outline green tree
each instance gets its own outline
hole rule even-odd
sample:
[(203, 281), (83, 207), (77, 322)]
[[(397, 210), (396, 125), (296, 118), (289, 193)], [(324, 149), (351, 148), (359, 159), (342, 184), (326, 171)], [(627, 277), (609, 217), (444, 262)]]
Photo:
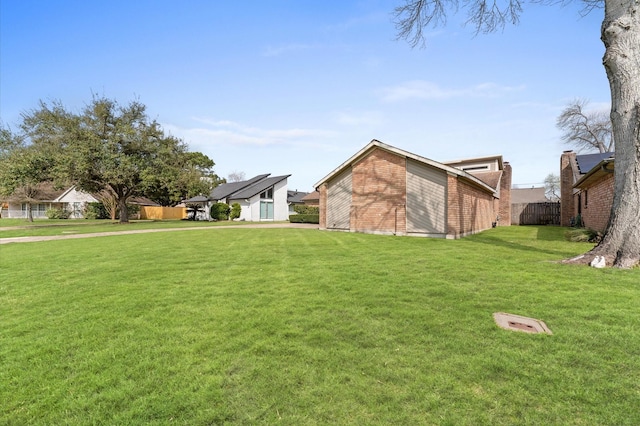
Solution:
[[(611, 93), (611, 108), (612, 138), (615, 144), (614, 198), (609, 222), (602, 241), (582, 259), (587, 262), (596, 256), (604, 256), (608, 264), (624, 268), (629, 268), (640, 263), (640, 170), (640, 6), (637, 0), (583, 0), (585, 13), (604, 6), (604, 16), (600, 36), (605, 48), (603, 63), (609, 81)], [(455, 0), (406, 0), (395, 9), (395, 21), (399, 38), (405, 39), (413, 46), (425, 45), (423, 30), (428, 27), (445, 23), (447, 14), (465, 10), (468, 14), (468, 22), (475, 26), (476, 32), (492, 32), (508, 23), (517, 24), (523, 9), (521, 0), (506, 0), (502, 2), (488, 2), (484, 0), (472, 0), (466, 3)], [(542, 0), (538, 3), (556, 4), (552, 1)]]
[[(79, 115), (67, 111), (60, 102), (46, 103), (40, 102), (39, 108), (24, 114), (22, 128), (33, 145), (49, 153), (55, 159), (52, 174), (57, 181), (73, 181), (79, 189), (93, 193), (106, 193), (116, 201), (120, 223), (128, 222), (127, 202), (133, 197), (146, 195), (146, 191), (157, 194), (163, 191), (166, 199), (178, 198), (180, 182), (184, 175), (199, 170), (196, 166), (212, 167), (214, 162), (201, 155), (187, 152), (187, 145), (180, 139), (166, 135), (157, 121), (150, 120), (142, 103), (134, 101), (125, 106), (119, 105), (116, 101), (102, 97), (94, 97)], [(194, 165), (190, 158), (198, 158), (199, 164)], [(195, 179), (192, 175), (187, 181)]]
[(17, 146), (3, 154), (0, 158), (0, 197), (5, 198), (10, 197), (16, 201), (26, 205), (27, 218), (31, 222), (33, 221), (32, 208), (33, 203), (38, 201), (42, 183), (50, 179), (50, 174), (53, 164), (51, 157), (37, 147), (33, 146)]

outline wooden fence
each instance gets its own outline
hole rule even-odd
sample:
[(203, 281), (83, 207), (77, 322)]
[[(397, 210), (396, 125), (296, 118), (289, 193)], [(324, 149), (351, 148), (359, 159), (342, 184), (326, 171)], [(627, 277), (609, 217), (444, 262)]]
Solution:
[(186, 218), (187, 214), (186, 208), (182, 207), (161, 207), (145, 206), (141, 206), (140, 211), (140, 219), (160, 220), (175, 219), (182, 219)]
[(560, 202), (542, 202), (540, 203), (520, 203), (511, 205), (511, 221), (512, 225), (560, 225)]

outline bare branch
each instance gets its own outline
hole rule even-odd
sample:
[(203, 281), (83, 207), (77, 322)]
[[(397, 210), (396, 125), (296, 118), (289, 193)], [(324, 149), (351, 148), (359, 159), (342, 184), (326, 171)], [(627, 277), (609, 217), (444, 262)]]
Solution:
[(599, 111), (589, 112), (585, 111), (589, 101), (582, 99), (576, 99), (569, 104), (557, 119), (556, 124), (559, 129), (563, 131), (562, 140), (569, 144), (572, 144), (580, 148), (591, 149), (596, 149), (601, 153), (613, 151), (614, 145), (611, 121), (607, 113), (603, 111)]

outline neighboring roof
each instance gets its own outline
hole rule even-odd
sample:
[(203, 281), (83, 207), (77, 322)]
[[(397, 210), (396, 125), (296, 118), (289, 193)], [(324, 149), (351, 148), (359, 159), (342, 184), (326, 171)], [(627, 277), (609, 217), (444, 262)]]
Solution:
[(133, 204), (135, 204), (145, 206), (161, 206), (160, 204), (153, 201), (148, 198), (141, 196), (139, 197), (133, 197), (128, 200), (128, 203)]
[(606, 152), (604, 153), (598, 153), (590, 154), (576, 155), (576, 160), (579, 171), (582, 175), (586, 174), (602, 161), (606, 159), (614, 157), (615, 154), (612, 152)]
[(247, 199), (259, 194), (283, 180), (287, 179), (290, 175), (285, 175), (281, 176), (269, 177), (258, 181), (252, 185), (245, 188), (237, 192), (233, 193), (228, 196), (229, 199)]
[[(33, 199), (38, 201), (45, 202), (56, 202), (57, 198), (58, 198), (68, 190), (67, 188), (56, 188), (52, 182), (41, 182), (35, 186), (35, 196)], [(6, 201), (22, 202), (25, 199), (16, 193), (10, 196), (6, 197)]]
[[(341, 173), (345, 168), (349, 167), (370, 150), (376, 147), (406, 158), (409, 158), (422, 163), (442, 170), (448, 173), (465, 179), (488, 192), (496, 193), (497, 188), (491, 186), (467, 172), (435, 161), (394, 147), (383, 143), (373, 138), (372, 141), (346, 161), (339, 166), (314, 185), (315, 188), (319, 188), (324, 183)], [(491, 159), (496, 157), (487, 157)]]
[(205, 203), (209, 201), (209, 198), (205, 196), (201, 195), (199, 195), (183, 201), (185, 203)]
[(531, 203), (544, 202), (550, 201), (546, 198), (544, 187), (539, 187), (537, 188), (534, 187), (530, 188), (511, 188), (511, 204), (527, 203)]
[(463, 166), (472, 163), (479, 163), (497, 161), (498, 163), (498, 168), (503, 171), (504, 167), (502, 155), (491, 155), (493, 156), (477, 157), (442, 162), (443, 164), (458, 168), (459, 166)]
[(228, 183), (222, 184), (213, 189), (210, 195), (209, 199), (214, 200), (219, 200), (227, 198), (232, 194), (250, 186), (259, 181), (268, 177), (271, 174), (262, 174), (245, 181)]
[(467, 172), (476, 177), (488, 185), (496, 190), (499, 188), (500, 182), (502, 175), (503, 171), (493, 171), (489, 172)]
[(297, 203), (302, 204), (303, 202), (303, 198), (309, 193), (289, 190), (287, 196), (288, 194), (287, 198), (289, 203)]
[(320, 196), (319, 192), (317, 191), (313, 191), (302, 197), (302, 201), (312, 201), (319, 200)]

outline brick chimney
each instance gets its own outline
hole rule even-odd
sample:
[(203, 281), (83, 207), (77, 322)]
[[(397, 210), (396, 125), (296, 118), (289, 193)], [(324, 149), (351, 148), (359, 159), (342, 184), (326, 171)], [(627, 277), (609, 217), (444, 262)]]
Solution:
[(511, 226), (511, 197), (512, 175), (512, 168), (508, 162), (503, 162), (503, 171), (500, 183), (499, 215), (500, 219), (498, 223), (499, 226)]

